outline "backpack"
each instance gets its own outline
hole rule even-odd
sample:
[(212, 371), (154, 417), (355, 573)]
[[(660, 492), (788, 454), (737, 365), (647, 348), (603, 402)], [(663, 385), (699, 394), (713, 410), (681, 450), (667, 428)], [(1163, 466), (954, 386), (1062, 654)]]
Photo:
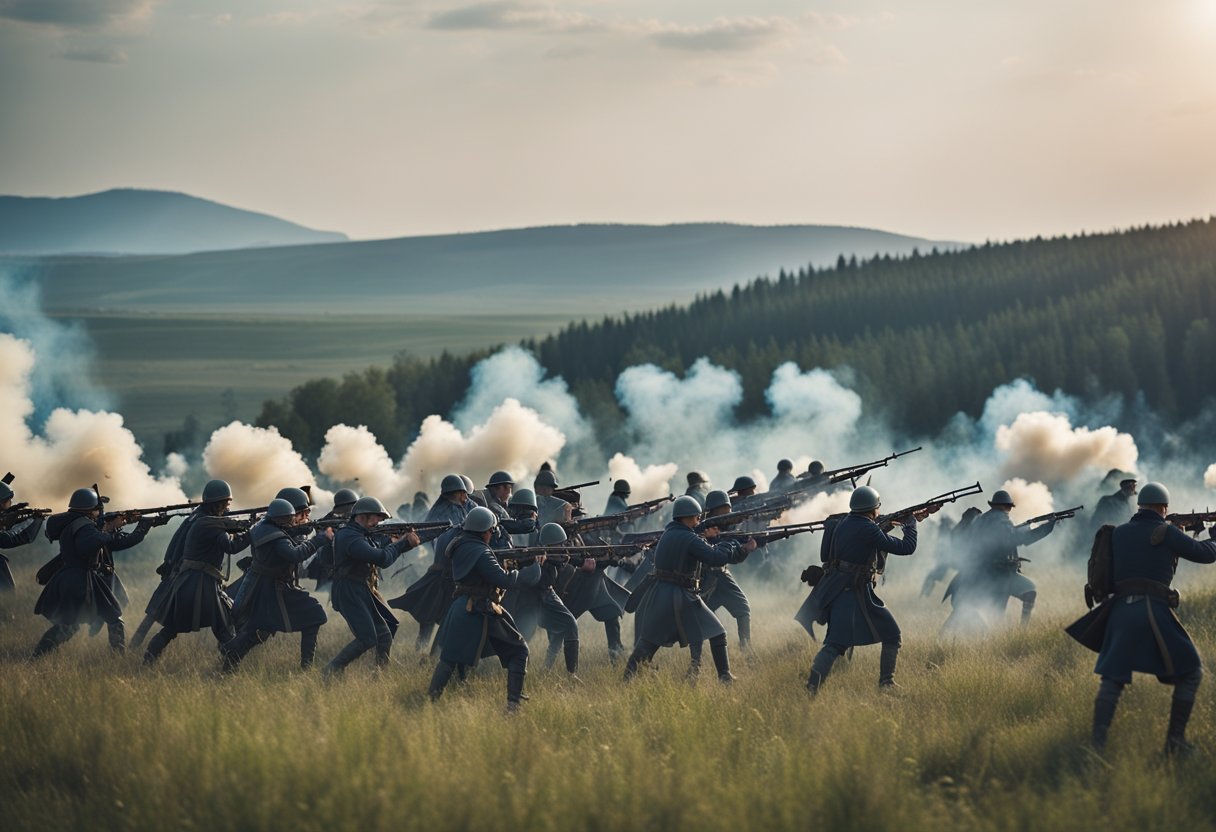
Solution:
[(1114, 592), (1112, 535), (1115, 527), (1109, 523), (1100, 527), (1095, 535), (1087, 565), (1087, 582), (1084, 588), (1085, 600), (1088, 608), (1092, 609), (1095, 605), (1104, 601)]

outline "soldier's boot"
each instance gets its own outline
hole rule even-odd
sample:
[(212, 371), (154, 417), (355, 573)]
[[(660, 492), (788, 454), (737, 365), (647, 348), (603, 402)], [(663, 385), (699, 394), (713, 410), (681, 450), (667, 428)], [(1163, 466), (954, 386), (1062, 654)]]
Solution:
[(114, 653), (121, 655), (125, 653), (126, 644), (125, 631), (125, 624), (121, 617), (106, 622), (108, 641), (110, 647)]
[(377, 670), (382, 670), (388, 667), (391, 660), (392, 638), (391, 635), (386, 639), (378, 640), (375, 650), (375, 666)]
[(1091, 748), (1100, 754), (1106, 747), (1109, 730), (1112, 723), (1124, 684), (1103, 677), (1100, 683), (1094, 704), (1093, 719), (1091, 737)]
[(637, 674), (640, 663), (649, 662), (657, 650), (658, 646), (645, 641), (639, 641), (633, 651), (626, 663), (623, 679), (627, 681), (631, 680)]
[(455, 666), (441, 660), (437, 664), (433, 673), (428, 689), (428, 695), (432, 701), (437, 701), (442, 695), (455, 670)]
[(621, 639), (621, 620), (618, 616), (603, 622), (605, 630), (610, 658), (621, 655), (626, 651)]
[(419, 630), (415, 646), (417, 651), (421, 653), (427, 653), (435, 626), (433, 623), (423, 623), (419, 625)]
[(685, 675), (685, 678), (690, 681), (696, 680), (699, 676), (703, 659), (703, 643), (699, 641), (689, 642), (690, 663)]
[(523, 693), (524, 682), (526, 677), (526, 671), (517, 669), (513, 666), (508, 669), (506, 707), (507, 714), (517, 712), (522, 701), (527, 698)]
[(751, 624), (750, 615), (743, 615), (737, 619), (737, 624), (739, 643), (740, 650), (746, 650), (750, 649), (751, 635)]
[(730, 670), (726, 636), (722, 634), (711, 638), (709, 642), (711, 654), (720, 682), (731, 684), (735, 679)]
[(143, 642), (155, 621), (154, 617), (149, 614), (144, 617), (133, 634), (130, 640), (130, 647), (137, 650)]
[(67, 625), (54, 625), (46, 631), (37, 644), (31, 654), (30, 659), (36, 659), (57, 649), (74, 635), (78, 627)]
[(818, 693), (836, 661), (842, 653), (836, 646), (825, 645), (816, 655), (813, 660), (808, 679), (807, 685), (809, 692), (813, 695)]
[(158, 659), (160, 655), (168, 645), (178, 634), (168, 628), (162, 628), (148, 643), (143, 658), (144, 665), (149, 666), (153, 665)]
[(1186, 740), (1185, 733), (1194, 705), (1194, 701), (1179, 699), (1176, 695), (1172, 700), (1165, 745), (1165, 754), (1169, 757), (1182, 757), (1189, 756), (1194, 750), (1193, 746)]
[(260, 633), (256, 630), (237, 634), (234, 638), (220, 645), (219, 649), (223, 660), (221, 670), (225, 675), (236, 671), (244, 658), (253, 647), (260, 642)]
[(885, 689), (892, 689), (897, 687), (894, 678), (900, 648), (900, 644), (882, 644), (880, 656), (880, 670), (878, 686)]
[(319, 630), (319, 626), (301, 631), (300, 666), (302, 670), (309, 670), (313, 665), (316, 653)]
[(575, 674), (577, 673), (579, 661), (579, 639), (565, 640), (562, 644), (566, 669), (570, 676), (577, 680), (578, 678)]
[(1020, 596), (1022, 601), (1021, 624), (1024, 626), (1029, 624), (1036, 603), (1037, 595), (1036, 591), (1032, 591)]
[(368, 647), (356, 639), (341, 649), (325, 667), (322, 672), (322, 676), (329, 677), (341, 674), (348, 665), (366, 652)]

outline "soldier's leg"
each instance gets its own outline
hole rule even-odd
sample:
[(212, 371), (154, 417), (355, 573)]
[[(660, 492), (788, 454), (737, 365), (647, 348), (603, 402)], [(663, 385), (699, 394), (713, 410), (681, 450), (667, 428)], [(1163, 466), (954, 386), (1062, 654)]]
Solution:
[(130, 646), (134, 649), (138, 649), (143, 642), (151, 628), (155, 622), (153, 615), (147, 613), (138, 626), (130, 641)]
[(1106, 677), (1102, 676), (1095, 700), (1091, 738), (1091, 745), (1095, 751), (1100, 752), (1104, 750), (1107, 742), (1108, 732), (1116, 711), (1119, 699), (1125, 683)]
[(808, 690), (813, 694), (818, 692), (824, 681), (831, 671), (832, 667), (838, 658), (844, 654), (845, 647), (832, 643), (825, 643), (813, 660), (810, 671), (807, 684)]
[(72, 638), (79, 629), (79, 625), (68, 625), (56, 624), (47, 630), (36, 645), (31, 655), (32, 660), (55, 650)]
[(247, 654), (256, 646), (267, 641), (272, 634), (252, 628), (246, 628), (237, 634), (234, 638), (218, 646), (224, 661), (223, 662), (222, 671), (226, 673), (234, 672)]
[(432, 637), (435, 627), (435, 623), (420, 623), (418, 635), (416, 641), (416, 649), (418, 652), (425, 653), (429, 652)]
[(709, 641), (711, 654), (720, 681), (726, 683), (734, 682), (734, 678), (730, 671), (726, 637), (724, 633), (713, 637)]
[(438, 700), (441, 696), (452, 675), (455, 670), (455, 666), (441, 660), (437, 664), (433, 673), (428, 689), (428, 694), (432, 701)]
[(1189, 721), (1202, 676), (1202, 668), (1196, 668), (1193, 672), (1175, 681), (1165, 748), (1165, 753), (1171, 756), (1190, 752), (1192, 747), (1185, 737), (1186, 728)]
[(699, 641), (690, 641), (689, 645), (690, 659), (690, 664), (686, 674), (686, 678), (692, 679), (696, 678), (699, 674), (702, 662), (703, 652), (703, 642)]
[(126, 642), (125, 635), (125, 623), (121, 617), (117, 617), (106, 621), (107, 633), (110, 648), (116, 653), (121, 654), (125, 653)]
[(143, 661), (145, 665), (152, 665), (157, 661), (161, 653), (178, 634), (172, 627), (165, 626), (149, 641), (143, 657)]
[(893, 640), (882, 643), (880, 658), (879, 688), (893, 688), (897, 686), (894, 680), (899, 650), (902, 644), (898, 635)]
[[(341, 649), (324, 669), (325, 676), (343, 672), (346, 666), (369, 650), (377, 648), (381, 629), (387, 632), (387, 628), (379, 618), (366, 609), (352, 609), (341, 613), (355, 639)], [(380, 620), (381, 628), (376, 627), (376, 620)]]
[(1037, 594), (1034, 590), (1021, 594), (1019, 597), (1022, 602), (1021, 623), (1023, 625), (1029, 624), (1036, 602)]
[(554, 665), (559, 654), (562, 650), (562, 640), (556, 631), (552, 630), (546, 630), (548, 640), (544, 664), (545, 669), (551, 669)]
[(736, 621), (740, 646), (741, 649), (748, 649), (750, 645), (750, 605), (748, 599), (738, 584), (731, 579), (729, 583), (719, 582), (719, 594), (722, 604)]
[(306, 670), (310, 669), (314, 661), (316, 652), (320, 625), (317, 625), (301, 631), (301, 643), (300, 664), (301, 670)]
[(625, 648), (621, 640), (621, 620), (620, 616), (615, 616), (603, 621), (606, 634), (608, 648), (610, 655), (623, 653)]
[(647, 662), (651, 660), (658, 649), (658, 645), (643, 639), (639, 639), (635, 645), (635, 647), (626, 664), (624, 675), (624, 680), (627, 681), (633, 678), (637, 673), (639, 664)]
[(212, 633), (216, 639), (218, 645), (222, 645), (230, 640), (236, 635), (231, 621), (226, 619), (217, 617), (213, 622), (211, 626)]
[(527, 697), (523, 694), (523, 690), (527, 667), (528, 651), (525, 644), (521, 649), (515, 652), (508, 661), (507, 668), (507, 687), (506, 691), (507, 711), (512, 712), (518, 709), (520, 702)]

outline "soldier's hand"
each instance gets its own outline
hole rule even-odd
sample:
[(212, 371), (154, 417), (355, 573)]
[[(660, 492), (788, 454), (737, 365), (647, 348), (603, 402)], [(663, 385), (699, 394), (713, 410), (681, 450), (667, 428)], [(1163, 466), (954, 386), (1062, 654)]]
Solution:
[(594, 572), (596, 568), (596, 563), (595, 558), (584, 558), (581, 568), (583, 572)]
[(915, 512), (912, 516), (919, 522), (926, 520), (929, 515), (938, 511), (942, 507), (938, 506), (933, 508), (925, 510), (921, 512)]
[(720, 530), (716, 527), (711, 527), (704, 530), (704, 535), (707, 540), (712, 540), (717, 538), (720, 534)]
[(323, 535), (331, 542), (334, 538), (334, 529), (328, 526), (324, 528)]
[(744, 543), (742, 548), (749, 554), (755, 551), (758, 546), (757, 542), (755, 538), (749, 537)]
[(535, 561), (538, 566), (544, 564), (546, 560), (547, 556), (545, 555), (539, 555)]
[(1208, 535), (1210, 539), (1216, 539), (1216, 524), (1208, 528)]
[(572, 504), (566, 503), (563, 508), (563, 521), (569, 523), (573, 518), (573, 508), (574, 508)]
[(412, 530), (403, 535), (408, 543), (410, 548), (417, 547), (421, 542), (417, 533)]

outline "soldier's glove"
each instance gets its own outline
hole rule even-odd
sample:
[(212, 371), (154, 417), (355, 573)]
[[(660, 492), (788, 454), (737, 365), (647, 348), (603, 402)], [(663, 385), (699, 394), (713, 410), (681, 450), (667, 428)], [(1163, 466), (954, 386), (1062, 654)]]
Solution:
[(166, 577), (171, 573), (171, 567), (167, 562), (163, 562), (156, 568), (155, 572), (162, 577)]

